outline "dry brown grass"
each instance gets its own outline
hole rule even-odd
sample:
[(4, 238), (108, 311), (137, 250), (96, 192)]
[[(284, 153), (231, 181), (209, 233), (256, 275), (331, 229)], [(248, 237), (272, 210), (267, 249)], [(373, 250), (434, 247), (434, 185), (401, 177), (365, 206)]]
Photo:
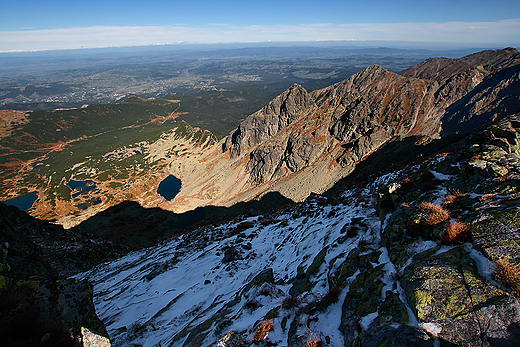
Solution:
[(517, 299), (520, 298), (520, 270), (517, 265), (513, 264), (509, 259), (504, 257), (499, 259), (495, 261), (494, 275), (495, 279), (499, 280), (505, 287), (511, 289), (512, 293)]
[(454, 195), (450, 194), (446, 194), (446, 195), (443, 202), (442, 203), (443, 205), (447, 205), (452, 203), (456, 201), (457, 197)]
[(418, 208), (428, 213), (424, 219), (424, 223), (427, 225), (435, 225), (445, 221), (449, 219), (450, 215), (448, 211), (441, 206), (434, 204), (430, 202), (423, 202), (417, 206)]
[(447, 225), (444, 232), (441, 236), (441, 242), (448, 245), (459, 244), (465, 242), (469, 240), (469, 235), (470, 227), (457, 221), (455, 221)]
[(512, 195), (507, 198), (509, 200), (516, 200), (520, 198), (520, 193), (516, 193)]
[(501, 176), (497, 178), (496, 177), (496, 181), (502, 183), (508, 181), (508, 180), (507, 176)]
[(267, 336), (269, 331), (273, 330), (273, 321), (271, 320), (263, 320), (257, 327), (254, 334), (253, 333), (253, 338), (252, 340), (254, 344), (264, 341)]
[(486, 194), (480, 197), (480, 201), (483, 201), (491, 199), (497, 195), (496, 193), (491, 193), (493, 194)]
[(456, 197), (463, 197), (467, 195), (466, 193), (462, 193), (460, 190), (456, 189), (452, 189), (450, 188), (449, 190), (450, 194), (455, 196)]
[(305, 343), (304, 347), (323, 347), (323, 342), (319, 339), (315, 333), (314, 332)]
[(440, 153), (436, 156), (440, 157), (445, 158), (449, 155), (451, 155), (454, 153), (452, 152), (442, 152), (444, 153)]

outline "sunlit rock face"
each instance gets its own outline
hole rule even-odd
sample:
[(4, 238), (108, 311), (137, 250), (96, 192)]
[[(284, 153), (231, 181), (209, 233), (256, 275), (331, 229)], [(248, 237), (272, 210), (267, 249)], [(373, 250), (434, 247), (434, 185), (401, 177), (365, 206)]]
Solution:
[[(321, 192), (342, 176), (348, 175), (357, 164), (386, 143), (411, 136), (435, 138), (461, 130), (467, 130), (491, 120), (513, 113), (519, 108), (517, 100), (520, 54), (515, 48), (495, 51), (485, 51), (458, 59), (437, 58), (428, 60), (399, 74), (392, 73), (376, 65), (368, 67), (344, 81), (323, 89), (307, 93), (301, 86), (295, 85), (282, 94), (261, 110), (247, 118), (224, 142), (223, 151), (229, 153), (231, 159), (241, 156), (248, 160), (245, 169), (249, 176), (249, 181), (256, 186), (266, 185), (276, 186), (295, 200), (303, 200), (311, 191)], [(317, 169), (327, 172), (324, 178), (316, 178)], [(299, 189), (286, 187), (297, 180)]]

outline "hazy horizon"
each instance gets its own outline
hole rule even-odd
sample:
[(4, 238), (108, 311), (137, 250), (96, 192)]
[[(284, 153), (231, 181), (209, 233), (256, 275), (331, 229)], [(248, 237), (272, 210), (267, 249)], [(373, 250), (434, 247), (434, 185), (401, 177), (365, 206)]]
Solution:
[(464, 0), (455, 2), (444, 0), (435, 3), (399, 0), (391, 2), (375, 0), (361, 2), (330, 0), (318, 4), (308, 1), (292, 1), (278, 2), (269, 0), (256, 4), (231, 0), (216, 2), (197, 0), (187, 3), (171, 1), (154, 1), (145, 5), (136, 1), (93, 1), (86, 3), (51, 1), (22, 0), (3, 4), (4, 15), (0, 24), (0, 52), (55, 50), (90, 48), (146, 46), (150, 45), (251, 43), (256, 44), (268, 42), (313, 42), (330, 41), (362, 43), (371, 42), (421, 44), (425, 47), (495, 47), (518, 46), (520, 42), (520, 2), (504, 0), (496, 0), (491, 7), (489, 2)]

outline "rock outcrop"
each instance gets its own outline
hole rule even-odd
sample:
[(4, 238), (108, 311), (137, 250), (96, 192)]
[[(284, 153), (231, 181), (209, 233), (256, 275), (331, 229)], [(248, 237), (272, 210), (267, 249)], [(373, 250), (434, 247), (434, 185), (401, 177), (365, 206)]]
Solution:
[[(267, 182), (273, 184), (297, 172), (301, 176), (312, 173), (301, 171), (315, 163), (326, 161), (334, 161), (342, 166), (342, 175), (348, 175), (356, 165), (387, 142), (412, 136), (435, 138), (458, 130), (470, 130), (491, 120), (516, 112), (518, 105), (517, 98), (519, 94), (518, 77), (520, 54), (516, 49), (509, 48), (504, 50), (480, 52), (460, 59), (433, 58), (397, 74), (388, 71), (376, 65), (366, 68), (344, 81), (323, 89), (307, 93), (301, 86), (293, 86), (260, 111), (250, 116), (227, 139), (223, 147), (224, 152), (228, 151), (231, 159), (241, 156), (248, 157), (246, 169), (253, 184), (261, 185)], [(312, 189), (323, 190), (327, 183), (301, 188), (309, 194)]]
[(105, 326), (96, 315), (93, 303), (93, 287), (87, 282), (69, 278), (72, 274), (84, 271), (101, 262), (116, 258), (126, 253), (126, 248), (98, 238), (94, 236), (68, 231), (59, 226), (35, 219), (14, 207), (0, 204), (0, 242), (1, 246), (0, 273), (0, 338), (3, 346), (38, 346), (42, 345), (63, 346), (95, 346), (85, 342), (84, 337), (88, 330), (90, 340), (105, 341), (104, 347), (110, 344)]
[(249, 117), (239, 125), (238, 129), (231, 134), (227, 139), (222, 150), (226, 151), (229, 150), (231, 158), (237, 157), (246, 150), (276, 135), (294, 121), (304, 115), (303, 112), (309, 112), (309, 108), (314, 107), (314, 101), (304, 88), (296, 84), (275, 98), (270, 103), (260, 110)]

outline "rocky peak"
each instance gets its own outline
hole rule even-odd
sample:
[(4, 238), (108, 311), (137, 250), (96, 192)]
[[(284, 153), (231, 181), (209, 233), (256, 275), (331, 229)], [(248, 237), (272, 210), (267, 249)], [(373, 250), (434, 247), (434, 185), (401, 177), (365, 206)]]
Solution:
[(314, 101), (307, 91), (301, 85), (295, 84), (281, 94), (260, 110), (246, 118), (232, 134), (228, 138), (223, 147), (224, 152), (229, 150), (232, 158), (239, 156), (243, 151), (256, 145), (266, 140), (275, 135), (290, 124), (297, 118), (314, 106)]
[(485, 74), (494, 73), (508, 67), (518, 64), (520, 61), (520, 53), (517, 49), (509, 47), (501, 50), (488, 50), (476, 53), (460, 58), (452, 59), (440, 57), (436, 58), (430, 58), (421, 63), (400, 72), (402, 76), (434, 80), (442, 84), (454, 76), (470, 69), (478, 69)]
[(359, 92), (364, 91), (367, 87), (384, 76), (389, 73), (387, 70), (377, 65), (372, 65), (362, 70), (345, 80), (325, 88), (311, 92), (312, 96), (316, 99), (316, 102), (320, 107), (324, 105), (328, 106), (338, 104), (347, 95), (351, 94), (353, 89)]
[[(520, 54), (515, 48), (481, 52), (457, 59), (432, 58), (399, 74), (390, 72), (378, 65), (369, 66), (345, 80), (325, 88), (308, 93), (300, 85), (295, 85), (276, 98), (261, 110), (250, 116), (227, 139), (223, 147), (224, 151), (230, 150), (230, 158), (249, 154), (246, 170), (250, 175), (248, 180), (257, 186), (269, 181), (273, 182), (296, 173), (302, 177), (302, 170), (319, 162), (333, 160), (343, 168), (343, 175), (348, 175), (356, 165), (387, 142), (412, 136), (424, 136), (435, 138), (440, 136), (441, 124), (449, 109), (450, 122), (455, 123), (476, 112), (475, 104), (486, 93), (490, 95), (482, 108), (496, 111), (497, 107), (506, 110), (514, 109), (513, 97), (518, 94), (515, 79), (506, 76), (507, 71), (514, 70), (520, 60)], [(479, 96), (464, 108), (456, 112), (455, 105), (460, 108), (462, 98), (469, 97), (472, 92)], [(505, 97), (497, 91), (506, 89), (509, 96)], [(489, 88), (477, 94), (477, 86)], [(444, 130), (453, 126), (445, 121)], [(305, 191), (317, 187), (312, 183), (313, 188), (303, 187)], [(492, 119), (483, 117), (486, 122)]]

